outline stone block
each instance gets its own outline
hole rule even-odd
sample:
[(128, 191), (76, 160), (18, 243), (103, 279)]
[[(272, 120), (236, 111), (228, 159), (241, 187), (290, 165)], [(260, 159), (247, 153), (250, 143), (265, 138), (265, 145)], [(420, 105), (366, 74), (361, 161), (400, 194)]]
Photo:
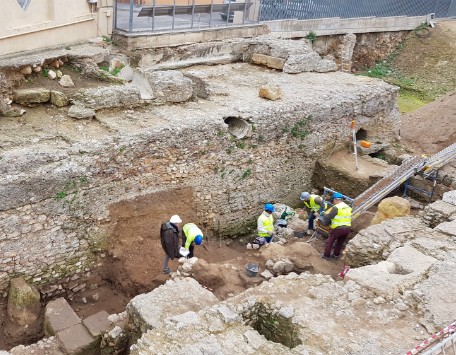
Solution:
[(283, 71), (287, 73), (297, 73), (314, 71), (317, 67), (318, 63), (322, 60), (319, 55), (315, 52), (309, 52), (307, 53), (290, 55), (284, 65)]
[(67, 105), (68, 105), (69, 101), (67, 96), (63, 93), (59, 91), (51, 90), (51, 95), (50, 100), (52, 104), (58, 107), (63, 107)]
[(271, 56), (257, 53), (252, 54), (252, 63), (256, 64), (263, 65), (270, 68), (281, 70), (283, 69), (285, 63), (285, 59)]
[(107, 331), (110, 327), (110, 321), (108, 320), (109, 314), (105, 311), (101, 311), (97, 313), (88, 317), (82, 321), (83, 324), (87, 329), (92, 336), (95, 337), (99, 336), (101, 333)]
[(60, 342), (62, 347), (67, 354), (82, 355), (92, 355), (99, 354), (99, 339), (93, 338), (84, 326), (80, 324), (76, 324), (68, 328), (60, 331), (55, 335)]
[(456, 220), (454, 220), (450, 222), (445, 222), (441, 223), (435, 227), (435, 230), (450, 236), (456, 236)]
[(276, 85), (263, 85), (262, 87), (261, 85), (259, 92), (259, 96), (273, 101), (280, 99), (281, 99), (283, 94), (281, 89), (280, 86)]
[(10, 287), (8, 297), (7, 312), (9, 319), (14, 323), (23, 326), (32, 324), (39, 316), (41, 306), (40, 301), (40, 294), (34, 287), (26, 283), (26, 281), (22, 278), (13, 278), (10, 283)]
[(179, 71), (169, 70), (171, 71), (149, 71), (145, 72), (145, 76), (148, 80), (153, 91), (156, 97), (168, 102), (183, 102), (189, 100), (193, 94), (193, 82)]
[(59, 81), (60, 86), (65, 87), (73, 87), (75, 86), (74, 83), (69, 75), (63, 75)]
[(90, 119), (94, 117), (95, 117), (96, 113), (93, 109), (85, 107), (81, 105), (73, 105), (69, 108), (68, 112), (68, 116), (73, 118), (80, 119)]
[(377, 211), (371, 223), (372, 225), (380, 223), (385, 220), (398, 217), (402, 217), (410, 214), (410, 202), (402, 197), (394, 196), (395, 197), (384, 198), (380, 203)]
[(46, 305), (44, 325), (45, 329), (45, 334), (48, 336), (54, 335), (59, 332), (81, 323), (81, 320), (76, 314), (67, 301), (63, 298), (59, 298), (55, 300), (50, 302)]
[(129, 84), (125, 85), (116, 85), (104, 87), (100, 87), (80, 90), (73, 97), (73, 102), (82, 104), (84, 106), (96, 110), (104, 108), (108, 108), (130, 106), (139, 104), (141, 97), (140, 91), (136, 86)]
[(48, 102), (50, 99), (51, 94), (49, 89), (41, 88), (34, 88), (32, 89), (22, 89), (14, 91), (14, 102), (23, 105), (29, 106), (33, 106), (37, 104)]
[(454, 191), (450, 191), (443, 193), (443, 196), (442, 201), (448, 203), (449, 203), (456, 206), (456, 190), (452, 190)]

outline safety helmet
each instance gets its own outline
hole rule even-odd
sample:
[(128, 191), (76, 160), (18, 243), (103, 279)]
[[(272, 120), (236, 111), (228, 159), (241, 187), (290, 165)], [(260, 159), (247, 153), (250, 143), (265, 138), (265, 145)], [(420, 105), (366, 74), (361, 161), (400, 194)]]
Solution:
[(300, 196), (300, 200), (304, 201), (308, 199), (309, 199), (310, 195), (309, 192), (302, 192)]
[(181, 223), (182, 223), (182, 222), (181, 218), (177, 215), (173, 215), (170, 219), (169, 222), (176, 224)]
[(274, 212), (274, 207), (271, 203), (267, 203), (266, 205), (265, 203), (264, 210), (270, 212)]
[(344, 197), (344, 195), (338, 192), (335, 192), (333, 195), (333, 199), (343, 199)]
[(195, 244), (197, 245), (201, 245), (203, 238), (203, 236), (201, 235), (197, 235), (194, 240)]

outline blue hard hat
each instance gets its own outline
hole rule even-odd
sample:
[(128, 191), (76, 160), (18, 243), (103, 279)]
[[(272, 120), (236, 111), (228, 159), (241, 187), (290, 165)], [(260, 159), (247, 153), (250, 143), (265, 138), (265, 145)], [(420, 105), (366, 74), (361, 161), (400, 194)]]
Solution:
[(197, 235), (194, 240), (195, 244), (197, 245), (201, 245), (201, 244), (203, 240), (203, 236), (201, 235)]
[(344, 197), (344, 195), (338, 192), (335, 192), (333, 195), (333, 199), (343, 199)]
[(266, 205), (265, 203), (264, 210), (270, 212), (274, 212), (274, 206), (272, 204), (268, 203)]
[(304, 201), (308, 199), (309, 199), (310, 195), (309, 192), (302, 192), (300, 196), (300, 200)]

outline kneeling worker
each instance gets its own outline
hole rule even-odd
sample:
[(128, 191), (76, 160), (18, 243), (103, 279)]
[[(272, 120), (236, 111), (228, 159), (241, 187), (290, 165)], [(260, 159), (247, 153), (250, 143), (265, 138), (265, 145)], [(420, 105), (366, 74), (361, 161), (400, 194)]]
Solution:
[(327, 259), (331, 258), (331, 250), (335, 241), (334, 251), (332, 258), (338, 259), (339, 257), (344, 243), (351, 230), (352, 208), (343, 201), (344, 196), (337, 192), (333, 194), (333, 200), (334, 206), (329, 209), (322, 217), (324, 225), (330, 225), (331, 229), (329, 236), (326, 242), (323, 258)]
[(268, 202), (264, 207), (264, 211), (262, 213), (259, 217), (257, 222), (258, 236), (265, 238), (266, 242), (271, 243), (274, 233), (274, 221), (272, 213), (274, 212), (274, 206)]
[(318, 195), (312, 194), (308, 192), (302, 192), (300, 196), (300, 200), (303, 201), (305, 207), (308, 213), (308, 227), (307, 234), (312, 234), (314, 231), (314, 220), (318, 217), (318, 213), (323, 205), (323, 210), (326, 210), (327, 206), (324, 202), (322, 197)]
[(194, 251), (194, 245), (201, 245), (201, 244), (203, 240), (203, 234), (201, 230), (193, 223), (188, 223), (183, 226), (182, 231), (183, 229), (183, 247), (189, 251), (188, 257), (191, 258), (195, 255), (193, 253)]

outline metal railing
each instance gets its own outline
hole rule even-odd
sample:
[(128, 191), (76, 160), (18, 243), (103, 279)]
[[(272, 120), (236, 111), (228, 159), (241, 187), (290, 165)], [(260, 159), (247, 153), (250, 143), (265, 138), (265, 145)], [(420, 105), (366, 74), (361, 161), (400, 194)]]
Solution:
[(375, 17), (408, 16), (419, 16), (434, 13), (437, 18), (445, 18), (456, 17), (456, 0), (382, 0), (370, 1), (348, 0), (261, 0), (259, 21), (266, 21), (284, 19), (296, 19), (300, 20), (337, 17), (344, 18)]
[(153, 32), (166, 32), (209, 28), (224, 27), (235, 25), (243, 25), (257, 22), (259, 9), (259, 2), (256, 3), (252, 0), (239, 1), (233, 0), (148, 0), (146, 4), (138, 5), (132, 0), (116, 0), (114, 4), (114, 10), (115, 14), (114, 23), (114, 28), (120, 31), (130, 33)]

